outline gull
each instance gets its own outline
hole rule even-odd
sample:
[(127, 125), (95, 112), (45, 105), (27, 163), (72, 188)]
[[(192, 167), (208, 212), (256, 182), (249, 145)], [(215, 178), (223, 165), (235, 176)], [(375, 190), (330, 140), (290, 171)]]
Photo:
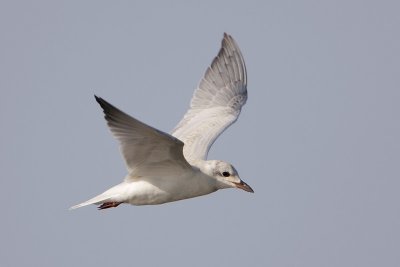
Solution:
[(247, 75), (244, 60), (240, 50), (234, 39), (229, 35), (225, 33), (218, 54), (207, 69), (192, 97), (189, 109), (170, 135), (154, 128), (130, 116), (99, 97), (94, 97), (103, 110), (104, 116), (111, 131), (120, 144), (120, 149), (126, 164), (128, 172), (123, 182), (88, 200), (69, 209), (74, 209), (93, 204), (97, 205), (100, 210), (119, 206), (123, 203), (134, 205), (156, 205), (206, 195), (221, 189), (230, 188), (238, 188), (253, 193), (253, 189), (240, 178), (237, 171), (231, 164), (221, 160), (207, 160), (207, 155), (211, 146), (219, 135), (227, 128), (236, 121), (247, 98)]

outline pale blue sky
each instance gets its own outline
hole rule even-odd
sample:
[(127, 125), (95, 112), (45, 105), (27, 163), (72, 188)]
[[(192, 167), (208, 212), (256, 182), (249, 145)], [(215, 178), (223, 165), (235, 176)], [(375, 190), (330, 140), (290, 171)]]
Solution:
[[(0, 1), (0, 120), (2, 131), (0, 141), (1, 194), (2, 212), (0, 223), (0, 266), (306, 266), (400, 266), (399, 166), (400, 154), (400, 72), (399, 3), (395, 1), (172, 1), (4, 1)], [(241, 48), (247, 65), (249, 98), (238, 121), (219, 138), (211, 150), (210, 158), (226, 160), (234, 164), (241, 176), (255, 191), (255, 195), (239, 190), (224, 190), (204, 197), (158, 206), (133, 207), (127, 205), (101, 212), (93, 206), (70, 212), (68, 207), (95, 195), (120, 181), (126, 173), (116, 142), (110, 134), (93, 94), (97, 94), (137, 118), (161, 130), (171, 131), (187, 109), (193, 90), (218, 50), (225, 30), (233, 36)]]

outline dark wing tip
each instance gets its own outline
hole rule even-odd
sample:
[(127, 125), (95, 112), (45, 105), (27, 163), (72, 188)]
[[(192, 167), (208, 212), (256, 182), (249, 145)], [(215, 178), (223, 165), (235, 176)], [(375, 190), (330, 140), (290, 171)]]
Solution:
[(100, 97), (99, 97), (95, 95), (94, 94), (95, 100), (96, 100), (103, 110), (105, 114), (111, 113), (114, 110), (118, 110), (118, 109)]
[(95, 99), (102, 108), (104, 109), (104, 108), (108, 103), (103, 99), (102, 98), (95, 95), (94, 94)]
[(108, 102), (107, 102), (103, 99), (102, 98), (95, 95), (94, 95), (96, 102), (101, 106), (104, 111), (105, 111), (107, 106)]
[(125, 114), (125, 113), (103, 99), (102, 98), (95, 95), (94, 95), (96, 100), (103, 110), (104, 116), (108, 123), (112, 123), (111, 122), (116, 120), (118, 116), (119, 117), (129, 117), (129, 115)]

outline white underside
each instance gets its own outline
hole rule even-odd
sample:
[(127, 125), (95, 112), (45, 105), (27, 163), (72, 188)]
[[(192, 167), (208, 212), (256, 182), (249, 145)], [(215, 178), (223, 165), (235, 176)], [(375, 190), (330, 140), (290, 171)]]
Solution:
[(208, 194), (214, 192), (218, 189), (214, 178), (208, 176), (199, 171), (190, 173), (188, 173), (179, 177), (143, 177), (137, 178), (129, 176), (125, 178), (125, 181), (109, 189), (103, 193), (89, 200), (69, 208), (74, 209), (93, 204), (97, 205), (108, 202), (120, 202), (135, 205), (153, 205), (176, 201)]

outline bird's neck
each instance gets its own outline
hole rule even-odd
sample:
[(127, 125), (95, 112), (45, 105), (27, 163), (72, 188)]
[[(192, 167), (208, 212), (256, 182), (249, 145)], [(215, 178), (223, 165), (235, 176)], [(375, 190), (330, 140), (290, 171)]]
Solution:
[(220, 182), (215, 176), (214, 172), (216, 164), (217, 161), (213, 160), (200, 160), (200, 159), (193, 162), (192, 166), (196, 168), (198, 168), (202, 180), (208, 183), (216, 188), (216, 190), (227, 188), (225, 184)]
[(213, 176), (212, 172), (212, 168), (211, 161), (204, 160), (198, 159), (197, 160), (192, 162), (192, 166), (199, 169), (199, 171), (208, 176)]

